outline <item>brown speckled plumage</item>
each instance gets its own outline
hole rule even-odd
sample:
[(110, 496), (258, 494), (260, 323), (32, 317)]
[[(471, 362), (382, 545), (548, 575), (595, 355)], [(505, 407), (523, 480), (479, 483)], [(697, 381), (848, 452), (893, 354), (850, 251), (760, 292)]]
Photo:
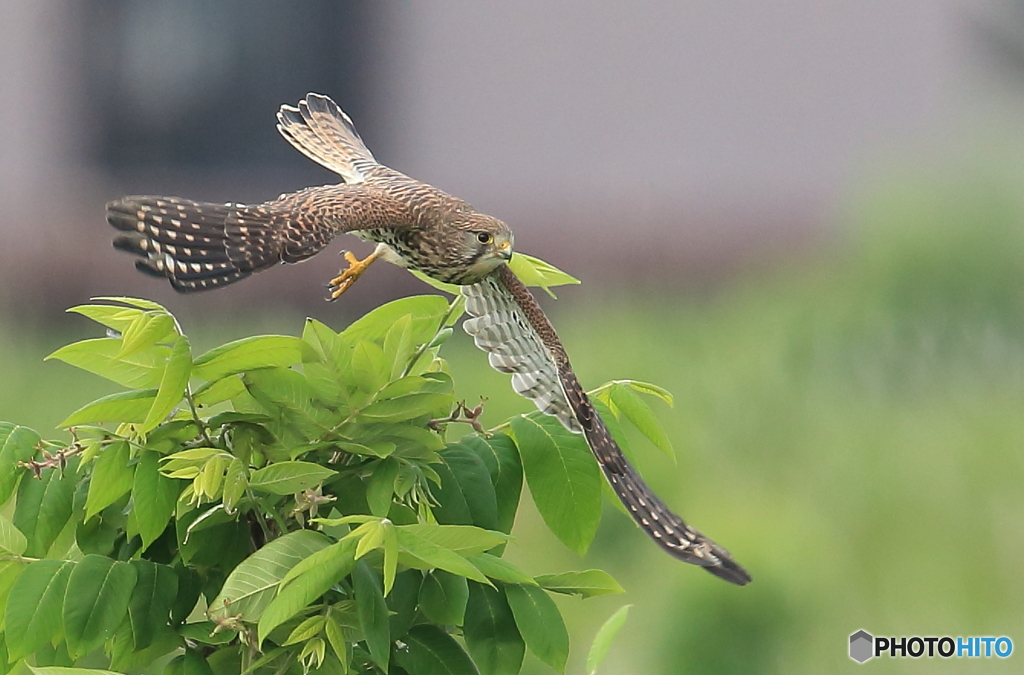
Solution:
[(469, 204), (377, 163), (348, 118), (329, 98), (310, 93), (297, 107), (283, 106), (278, 115), (278, 130), (300, 152), (341, 176), (344, 183), (308, 188), (259, 205), (212, 204), (171, 197), (129, 196), (107, 204), (107, 222), (126, 233), (115, 240), (115, 247), (140, 256), (135, 265), (144, 272), (168, 278), (175, 289), (185, 292), (217, 288), (278, 264), (299, 262), (319, 252), (338, 234), (349, 233), (379, 244), (385, 260), (426, 273), (439, 281), (462, 285), (470, 318), (463, 324), (496, 369), (512, 374), (513, 388), (576, 433), (582, 433), (613, 489), (639, 526), (668, 553), (735, 584), (748, 584), (750, 577), (723, 549), (686, 524), (651, 491), (625, 457), (579, 383), (556, 332), (526, 286), (503, 263), (511, 255), (512, 235), (504, 223), (474, 210)]
[[(339, 174), (346, 182), (309, 188), (257, 205), (203, 203), (174, 197), (129, 196), (107, 204), (107, 220), (112, 226), (127, 233), (115, 240), (115, 247), (141, 256), (135, 265), (144, 272), (167, 277), (175, 289), (184, 292), (210, 289), (232, 283), (278, 263), (297, 263), (321, 251), (337, 234), (348, 233), (388, 246), (388, 261), (423, 272), (442, 281), (457, 284), (476, 282), (508, 257), (495, 248), (504, 241), (511, 245), (511, 233), (503, 222), (474, 210), (465, 202), (375, 162), (345, 114), (328, 98), (310, 93), (296, 108), (284, 106), (278, 116), (280, 133), (304, 154)], [(492, 238), (487, 244), (477, 239), (482, 233)]]

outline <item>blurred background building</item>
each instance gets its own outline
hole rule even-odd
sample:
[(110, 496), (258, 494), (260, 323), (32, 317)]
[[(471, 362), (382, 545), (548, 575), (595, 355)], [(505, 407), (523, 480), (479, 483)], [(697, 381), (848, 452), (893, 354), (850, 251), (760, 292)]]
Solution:
[[(124, 193), (169, 193), (216, 201), (260, 201), (300, 187), (335, 180), (282, 142), (274, 130), (274, 111), (311, 90), (331, 94), (352, 116), (377, 158), (506, 220), (516, 229), (520, 249), (542, 254), (594, 283), (713, 284), (746, 268), (787, 257), (832, 237), (843, 191), (866, 165), (909, 145), (940, 140), (960, 116), (978, 111), (977, 98), (1021, 55), (992, 45), (1014, 44), (1017, 4), (918, 0), (772, 4), (649, 2), (398, 3), (159, 0), (6, 0), (0, 35), (0, 276), (8, 312), (50, 301), (57, 307), (112, 287), (170, 293), (156, 282), (132, 277), (128, 260), (110, 252), (102, 203)], [(324, 255), (307, 270), (282, 272), (194, 302), (222, 308), (247, 298), (313, 303), (307, 282), (327, 279), (337, 262)], [(383, 291), (366, 302), (390, 295), (402, 274), (379, 275)]]
[[(0, 418), (50, 430), (68, 412), (113, 386), (41, 357), (89, 329), (61, 311), (98, 294), (155, 298), (184, 319), (197, 346), (270, 326), (295, 333), (304, 313), (338, 326), (374, 304), (425, 288), (401, 270), (378, 265), (337, 304), (324, 305), (320, 288), (339, 268), (331, 252), (213, 293), (178, 297), (165, 282), (136, 274), (128, 257), (112, 250), (102, 205), (124, 193), (171, 194), (207, 200), (254, 202), (336, 178), (295, 152), (274, 130), (274, 112), (312, 90), (330, 95), (349, 113), (377, 158), (509, 222), (521, 251), (538, 255), (585, 280), (548, 305), (587, 386), (623, 376), (656, 381), (677, 394), (676, 408), (658, 410), (679, 452), (678, 466), (656, 455), (640, 466), (667, 501), (732, 549), (756, 580), (740, 591), (680, 565), (647, 545), (625, 517), (609, 508), (590, 555), (581, 560), (548, 536), (527, 507), (516, 530), (531, 543), (510, 552), (531, 572), (599, 566), (614, 572), (630, 595), (564, 603), (574, 641), (570, 672), (581, 672), (586, 645), (600, 622), (625, 601), (637, 604), (607, 661), (606, 673), (821, 673), (851, 667), (845, 640), (859, 628), (877, 635), (1008, 635), (1024, 645), (1024, 491), (1024, 189), (1024, 0), (902, 0), (750, 2), (608, 1), (433, 2), (220, 0), (4, 0), (0, 17)], [(495, 419), (528, 409), (461, 335), (447, 346), (461, 397), (488, 396)], [(909, 659), (870, 665), (888, 673), (928, 666)], [(988, 672), (1014, 672), (1015, 658), (983, 664)]]

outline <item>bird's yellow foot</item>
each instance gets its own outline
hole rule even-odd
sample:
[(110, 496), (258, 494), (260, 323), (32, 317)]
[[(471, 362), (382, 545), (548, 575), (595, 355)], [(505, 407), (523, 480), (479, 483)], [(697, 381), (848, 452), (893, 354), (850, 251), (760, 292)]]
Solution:
[(360, 260), (350, 251), (344, 251), (344, 258), (349, 264), (348, 268), (341, 271), (338, 276), (334, 278), (329, 282), (328, 287), (330, 294), (329, 301), (334, 301), (353, 285), (380, 254), (376, 250), (364, 259)]

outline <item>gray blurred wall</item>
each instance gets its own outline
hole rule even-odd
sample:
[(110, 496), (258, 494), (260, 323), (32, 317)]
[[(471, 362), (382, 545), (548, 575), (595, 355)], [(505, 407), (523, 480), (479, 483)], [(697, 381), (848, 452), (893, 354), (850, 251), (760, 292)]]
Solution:
[[(845, 186), (869, 164), (907, 144), (934, 141), (965, 110), (991, 65), (980, 53), (976, 24), (998, 24), (1006, 3), (923, 0), (796, 1), (768, 3), (649, 0), (628, 3), (595, 1), (489, 3), (451, 0), (419, 3), (374, 3), (376, 39), (367, 77), (371, 79), (364, 134), (380, 160), (466, 199), (512, 224), (520, 247), (596, 281), (703, 283), (800, 249), (829, 235)], [(77, 302), (85, 292), (165, 293), (132, 275), (128, 260), (111, 252), (101, 204), (134, 186), (105, 172), (90, 153), (94, 124), (78, 72), (88, 58), (74, 30), (90, 6), (66, 0), (4, 0), (0, 40), (0, 288), (9, 308), (28, 301), (27, 288), (56, 303)], [(198, 188), (224, 199), (270, 198), (308, 182), (310, 172), (251, 170), (204, 177)], [(245, 282), (227, 298), (302, 291), (334, 273), (338, 260), (325, 256), (296, 271), (268, 273), (275, 279)], [(199, 180), (178, 168), (146, 176), (146, 191), (163, 192)], [(273, 108), (260, 112), (273, 134)], [(244, 176), (273, 176), (257, 186)], [(397, 274), (381, 273), (387, 283), (401, 283)]]

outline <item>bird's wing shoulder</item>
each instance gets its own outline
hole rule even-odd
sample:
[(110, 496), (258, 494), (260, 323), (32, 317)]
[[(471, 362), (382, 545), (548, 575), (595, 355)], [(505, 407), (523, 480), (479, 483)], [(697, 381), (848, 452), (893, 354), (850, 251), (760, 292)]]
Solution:
[(362, 140), (349, 117), (328, 97), (310, 92), (296, 107), (283, 105), (277, 115), (279, 132), (298, 150), (310, 159), (339, 174), (348, 183), (362, 183), (379, 165)]

